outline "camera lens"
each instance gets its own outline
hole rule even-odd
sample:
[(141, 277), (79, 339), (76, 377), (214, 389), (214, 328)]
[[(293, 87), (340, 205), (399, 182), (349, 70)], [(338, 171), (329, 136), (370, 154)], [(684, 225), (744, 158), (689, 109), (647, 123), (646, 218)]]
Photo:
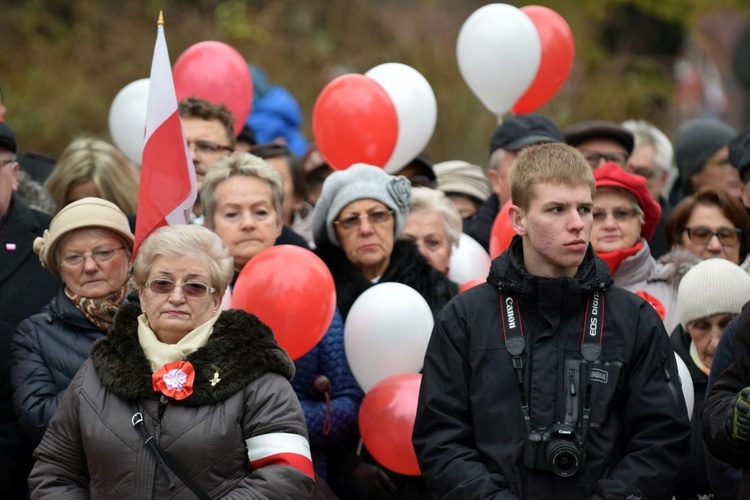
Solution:
[(580, 457), (579, 453), (575, 445), (569, 441), (565, 440), (555, 440), (548, 443), (546, 457), (551, 470), (560, 477), (568, 477), (573, 475), (579, 470)]

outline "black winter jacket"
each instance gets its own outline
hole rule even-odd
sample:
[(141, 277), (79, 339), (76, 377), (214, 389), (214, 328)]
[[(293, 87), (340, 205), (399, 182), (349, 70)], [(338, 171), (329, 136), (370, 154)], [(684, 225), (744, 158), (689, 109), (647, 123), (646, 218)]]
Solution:
[[(430, 307), (434, 317), (457, 292), (457, 285), (451, 281), (443, 274), (433, 268), (420, 253), (413, 242), (404, 240), (396, 240), (389, 265), (378, 283), (393, 282), (402, 283), (413, 288), (423, 296)], [(360, 295), (375, 284), (363, 276), (350, 262), (341, 248), (330, 245), (316, 250), (317, 255), (322, 259), (331, 272), (336, 286), (337, 305), (344, 321), (353, 303)]]
[(90, 347), (96, 340), (105, 336), (105, 332), (88, 321), (85, 317), (65, 295), (63, 286), (56, 296), (40, 312), (24, 320), (19, 326), (11, 344), (13, 364), (12, 371), (13, 398), (15, 408), (26, 436), (34, 447), (39, 443), (56, 408), (74, 376), (88, 356)]
[[(596, 257), (590, 247), (575, 277), (551, 279), (531, 275), (523, 268), (522, 242), (517, 236), (507, 251), (493, 261), (487, 282), (458, 295), (443, 309), (434, 328), (425, 359), (413, 440), (421, 470), (437, 499), (493, 498), (572, 499), (594, 498), (667, 499), (673, 495), (676, 477), (687, 456), (690, 430), (685, 403), (680, 391), (674, 354), (660, 318), (649, 304), (631, 293), (614, 286), (605, 263)], [(580, 339), (590, 291), (604, 290), (602, 353), (592, 367), (600, 377), (590, 383), (590, 424), (585, 444), (585, 463), (574, 477), (561, 478), (548, 471), (527, 469), (522, 463), (526, 435), (517, 374), (504, 343), (499, 288), (517, 297), (526, 343), (524, 359), (524, 387), (530, 407), (530, 427), (542, 429), (562, 420), (571, 385), (580, 396), (588, 389), (575, 374), (576, 365), (584, 373)], [(582, 414), (582, 395), (576, 408)]]
[(739, 497), (744, 499), (750, 497), (750, 443), (738, 441), (732, 438), (726, 426), (727, 418), (733, 410), (732, 405), (738, 392), (744, 388), (750, 386), (750, 304), (746, 304), (743, 308), (737, 327), (737, 332), (734, 339), (734, 361), (721, 375), (717, 381), (711, 388), (704, 403), (702, 417), (704, 442), (709, 451), (718, 459), (743, 470)]

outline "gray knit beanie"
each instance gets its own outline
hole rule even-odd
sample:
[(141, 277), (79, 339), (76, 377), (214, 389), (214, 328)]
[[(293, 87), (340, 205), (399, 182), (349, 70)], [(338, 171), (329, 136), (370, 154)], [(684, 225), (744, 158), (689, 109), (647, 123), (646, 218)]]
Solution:
[(328, 243), (340, 246), (335, 231), (334, 222), (342, 210), (351, 202), (362, 199), (371, 199), (379, 201), (394, 211), (395, 219), (395, 237), (399, 235), (404, 228), (411, 201), (411, 186), (406, 177), (387, 174), (382, 168), (360, 163), (351, 166), (344, 170), (334, 172), (325, 179), (320, 196), (313, 210), (312, 225), (314, 243), (319, 247), (324, 246)]
[(683, 277), (678, 288), (676, 311), (682, 327), (686, 329), (689, 323), (698, 319), (724, 313), (739, 314), (746, 302), (750, 301), (750, 275), (740, 267), (727, 260), (719, 258), (711, 258), (700, 262), (693, 266)]
[(730, 126), (716, 119), (704, 118), (696, 118), (684, 122), (678, 127), (674, 141), (675, 161), (681, 179), (686, 182), (694, 175), (698, 173), (708, 158), (727, 145), (736, 134), (735, 130)]

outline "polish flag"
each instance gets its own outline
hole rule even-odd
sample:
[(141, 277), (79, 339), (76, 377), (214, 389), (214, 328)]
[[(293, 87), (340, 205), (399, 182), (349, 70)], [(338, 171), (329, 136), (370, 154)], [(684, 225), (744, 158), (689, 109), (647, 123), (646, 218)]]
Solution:
[(291, 433), (269, 433), (252, 437), (246, 440), (249, 461), (252, 468), (256, 469), (269, 466), (291, 467), (314, 479), (314, 473), (309, 442), (304, 436)]
[(169, 56), (163, 28), (163, 17), (160, 11), (150, 78), (146, 117), (145, 135), (142, 159), (136, 224), (134, 257), (142, 241), (155, 230), (161, 226), (187, 223), (197, 196), (195, 171), (182, 129)]

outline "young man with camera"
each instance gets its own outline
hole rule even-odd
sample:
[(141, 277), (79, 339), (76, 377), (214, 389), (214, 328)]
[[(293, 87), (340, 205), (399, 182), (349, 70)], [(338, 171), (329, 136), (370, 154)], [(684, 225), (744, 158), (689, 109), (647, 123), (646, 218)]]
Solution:
[(436, 498), (579, 499), (588, 498), (671, 499), (678, 473), (688, 453), (690, 428), (672, 349), (661, 319), (651, 305), (632, 293), (614, 286), (606, 264), (595, 256), (589, 243), (595, 182), (589, 165), (579, 152), (565, 144), (541, 144), (521, 152), (512, 174), (511, 222), (517, 234), (507, 251), (493, 261), (487, 282), (458, 295), (440, 312), (426, 355), (413, 439), (422, 474)]

